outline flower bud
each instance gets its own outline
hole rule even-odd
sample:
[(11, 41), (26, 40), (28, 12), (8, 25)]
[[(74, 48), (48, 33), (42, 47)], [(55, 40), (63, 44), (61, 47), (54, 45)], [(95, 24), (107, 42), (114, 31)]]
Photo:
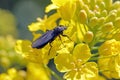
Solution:
[(94, 37), (93, 32), (89, 31), (85, 34), (84, 39), (84, 40), (86, 43), (90, 43), (93, 39), (93, 35)]
[(120, 41), (120, 33), (116, 33), (113, 37), (114, 39)]
[(115, 9), (120, 8), (120, 1), (115, 1), (112, 6), (112, 9)]
[(110, 11), (109, 14), (115, 13), (116, 15), (117, 11), (118, 10), (114, 9)]
[(95, 16), (95, 13), (91, 10), (89, 10), (88, 13), (88, 17), (91, 18)]
[(102, 1), (100, 1), (99, 6), (100, 9), (103, 10), (105, 9), (105, 3)]
[(120, 28), (120, 17), (119, 17), (115, 20), (114, 25), (115, 27)]
[(98, 22), (98, 18), (97, 17), (93, 17), (89, 20), (91, 21), (87, 24), (91, 27), (92, 27), (96, 26)]
[(106, 17), (108, 13), (107, 10), (104, 10), (101, 12), (101, 16)]
[(88, 0), (82, 0), (85, 4), (89, 4), (90, 1)]
[(105, 4), (106, 9), (110, 10), (109, 9), (112, 5), (112, 1), (114, 0), (102, 0), (106, 3)]
[(100, 17), (98, 20), (98, 24), (101, 25), (105, 22), (105, 17)]
[(88, 13), (90, 9), (89, 9), (88, 5), (83, 5), (83, 9)]
[(81, 10), (79, 14), (80, 22), (83, 24), (85, 24), (87, 20), (87, 12), (86, 14), (85, 10)]
[(95, 14), (97, 17), (100, 17), (101, 15), (99, 11), (96, 11)]
[(102, 31), (105, 33), (110, 32), (113, 28), (114, 27), (112, 22), (109, 22), (105, 24), (102, 26)]
[(120, 7), (117, 11), (117, 16), (120, 16)]
[(117, 15), (115, 14), (117, 13), (112, 13), (108, 15), (106, 19), (106, 22), (114, 21)]
[(90, 0), (90, 6), (93, 10), (96, 4), (96, 0)]

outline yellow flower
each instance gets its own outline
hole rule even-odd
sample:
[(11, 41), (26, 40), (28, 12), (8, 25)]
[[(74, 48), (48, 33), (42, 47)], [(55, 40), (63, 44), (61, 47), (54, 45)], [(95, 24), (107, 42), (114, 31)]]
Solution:
[(54, 28), (56, 25), (57, 18), (58, 20), (59, 18), (60, 17), (58, 13), (56, 13), (48, 17), (46, 16), (45, 15), (44, 19), (38, 18), (38, 21), (34, 23), (33, 23), (30, 25), (28, 27), (31, 32), (41, 30), (45, 32), (47, 31), (45, 30), (50, 30)]
[[(61, 43), (62, 42), (55, 41), (51, 44), (52, 46), (51, 51), (50, 48), (50, 45), (47, 45), (43, 48), (39, 49), (35, 49), (31, 47), (31, 43), (32, 44), (30, 41), (26, 40), (18, 40), (16, 43), (15, 49), (17, 53), (19, 53), (26, 59), (30, 61), (38, 63), (42, 63), (47, 64), (51, 58), (55, 57), (56, 55), (56, 51), (58, 50)], [(50, 52), (49, 54), (49, 49), (50, 50)]]
[(27, 66), (27, 73), (26, 80), (50, 80), (50, 74), (48, 70), (41, 64), (31, 63), (30, 62)]
[(16, 43), (16, 44), (15, 48), (16, 52), (20, 53), (24, 58), (30, 61), (38, 63), (42, 63), (47, 64), (49, 59), (48, 55), (46, 54), (49, 52), (44, 49), (45, 48), (41, 49), (33, 49), (31, 46), (31, 42), (27, 40), (18, 40)]
[(100, 46), (99, 51), (100, 56), (104, 56), (117, 55), (120, 53), (120, 42), (115, 40), (116, 39), (111, 39), (113, 40), (109, 40), (104, 43)]
[(22, 70), (17, 71), (15, 68), (11, 68), (6, 72), (8, 73), (4, 73), (0, 74), (0, 80), (25, 80), (26, 74), (26, 72)]
[(70, 80), (85, 80), (89, 79), (94, 78), (96, 77), (98, 72), (97, 71), (97, 64), (93, 62), (87, 62), (91, 56), (90, 50), (88, 46), (89, 45), (83, 44), (77, 44), (73, 50), (73, 53), (72, 54), (68, 53), (64, 53), (64, 52), (60, 54), (57, 56), (56, 55), (55, 62), (56, 66), (59, 71), (62, 72), (66, 72), (64, 76), (65, 79)]
[(119, 65), (120, 61), (120, 42), (115, 40), (116, 39), (111, 39), (113, 40), (109, 40), (102, 44), (99, 49), (99, 53), (101, 58), (98, 60), (99, 67), (102, 72), (106, 77), (111, 78), (116, 78), (116, 79), (120, 78), (120, 63)]
[(59, 14), (60, 14), (61, 18), (64, 18), (62, 19), (70, 21), (70, 18), (71, 20), (75, 12), (76, 8), (76, 4), (75, 3), (74, 4), (75, 0), (62, 0), (64, 1), (58, 0), (52, 0), (52, 3), (54, 3), (50, 5), (46, 8), (46, 12), (48, 12), (53, 9), (57, 9)]

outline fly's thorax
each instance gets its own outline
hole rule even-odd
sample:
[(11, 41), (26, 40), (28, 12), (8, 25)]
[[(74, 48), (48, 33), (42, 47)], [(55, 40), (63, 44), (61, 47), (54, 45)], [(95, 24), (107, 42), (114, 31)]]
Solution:
[(54, 32), (55, 34), (59, 34), (63, 32), (63, 31), (67, 29), (65, 26), (60, 26), (55, 28), (54, 27)]

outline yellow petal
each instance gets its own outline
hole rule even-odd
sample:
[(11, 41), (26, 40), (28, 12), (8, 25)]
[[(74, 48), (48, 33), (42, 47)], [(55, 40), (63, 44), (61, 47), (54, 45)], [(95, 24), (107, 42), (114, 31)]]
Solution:
[(40, 30), (40, 27), (41, 23), (40, 22), (37, 22), (33, 23), (30, 25), (28, 27), (30, 31), (36, 31)]
[(47, 6), (45, 10), (46, 13), (50, 12), (51, 10), (58, 9), (58, 6), (54, 5), (55, 4), (51, 4)]
[(62, 6), (58, 9), (58, 11), (63, 19), (69, 21), (71, 20), (75, 12), (76, 8), (76, 4), (74, 2), (70, 1), (67, 2)]
[(87, 44), (85, 44), (79, 43), (81, 44), (77, 44), (74, 49), (73, 51), (73, 55), (76, 59), (80, 59), (82, 62), (86, 62), (91, 56), (90, 50)]
[(56, 6), (61, 6), (65, 4), (65, 3), (69, 1), (70, 0), (51, 0), (53, 4), (58, 5)]
[(55, 60), (56, 68), (61, 72), (65, 72), (71, 70), (73, 68), (72, 59), (72, 55), (71, 54), (63, 53), (64, 54), (60, 54), (55, 58), (54, 62)]
[(21, 53), (25, 53), (29, 51), (31, 47), (30, 44), (31, 46), (31, 42), (27, 40), (17, 40), (15, 47), (16, 52)]

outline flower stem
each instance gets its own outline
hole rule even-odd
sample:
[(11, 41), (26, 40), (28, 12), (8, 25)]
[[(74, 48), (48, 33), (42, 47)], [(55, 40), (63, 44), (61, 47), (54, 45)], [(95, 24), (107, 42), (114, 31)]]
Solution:
[(64, 80), (58, 75), (51, 69), (47, 66), (45, 66), (50, 72), (57, 80)]

